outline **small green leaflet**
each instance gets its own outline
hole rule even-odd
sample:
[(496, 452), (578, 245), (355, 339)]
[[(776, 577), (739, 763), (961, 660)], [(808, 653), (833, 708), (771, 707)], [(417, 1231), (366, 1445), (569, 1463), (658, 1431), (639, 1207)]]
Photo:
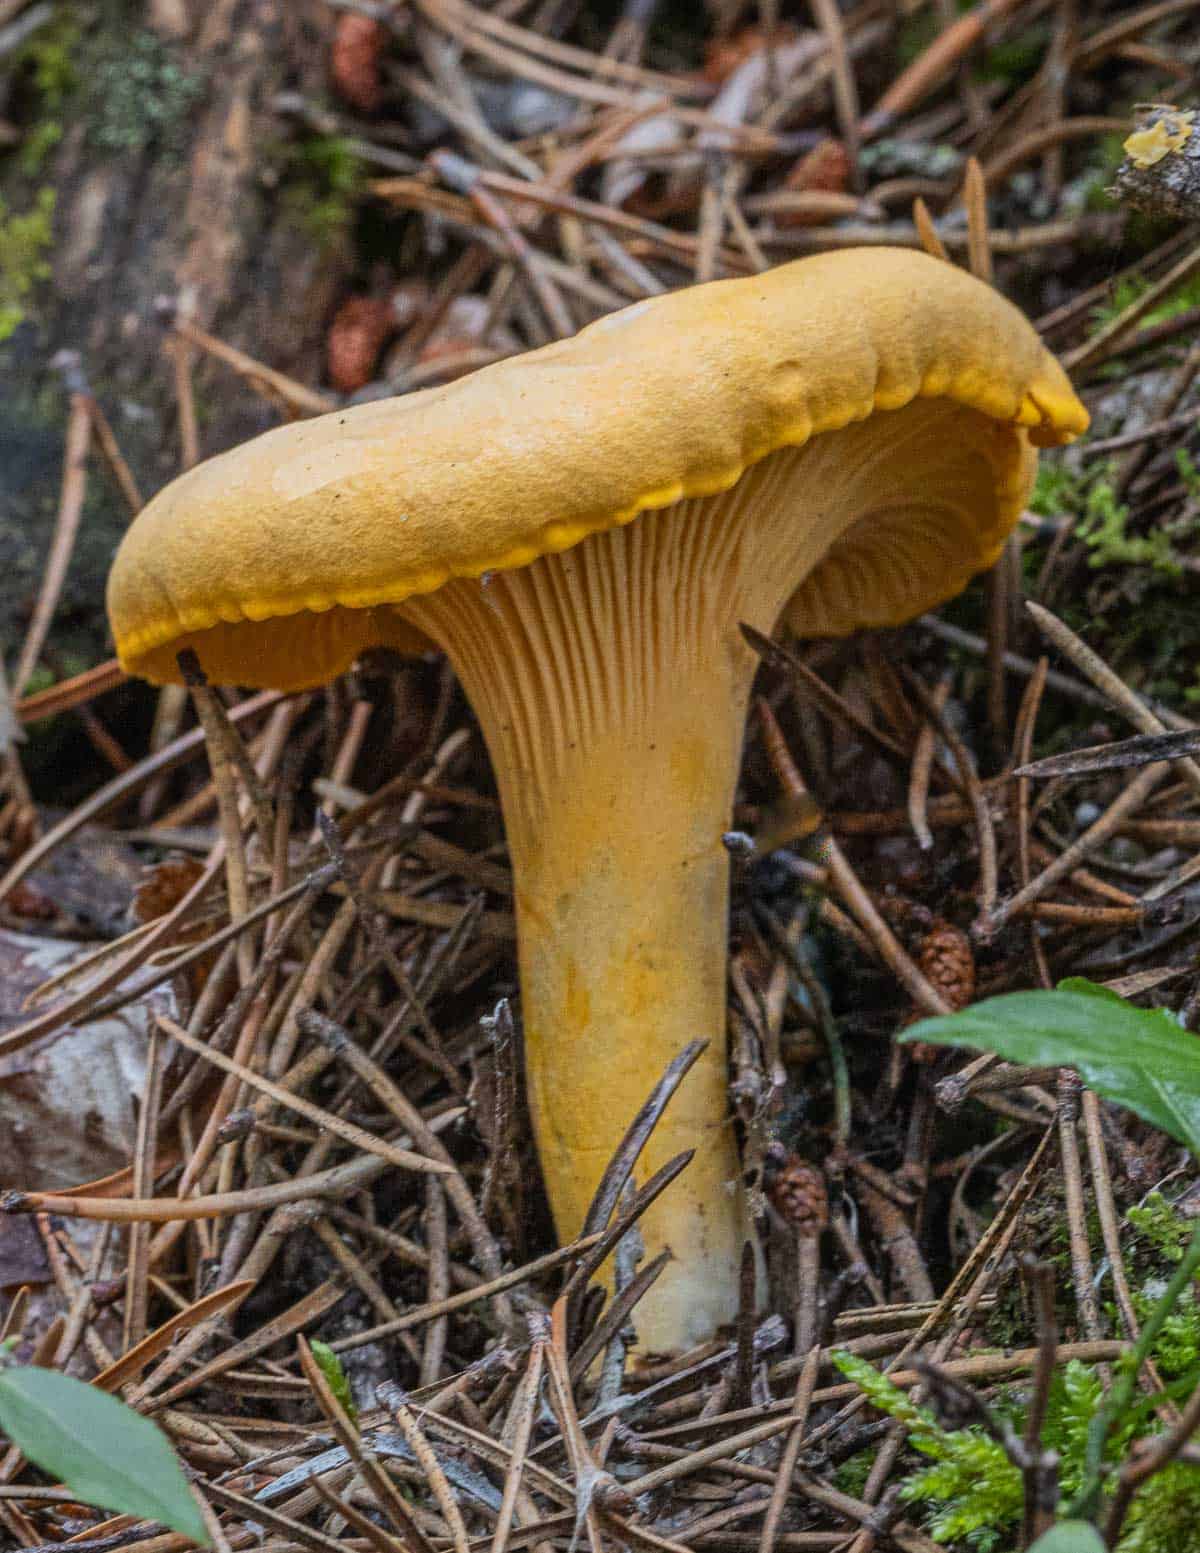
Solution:
[(1041, 1537), (1030, 1548), (1029, 1553), (1105, 1553), (1105, 1545), (1096, 1531), (1088, 1522), (1074, 1520), (1060, 1522)]
[(64, 1483), (82, 1501), (101, 1508), (158, 1522), (204, 1546), (210, 1545), (205, 1524), (174, 1451), (159, 1427), (105, 1392), (56, 1371), (34, 1367), (14, 1367), (0, 1372), (0, 1428), (30, 1461)]
[(1086, 1084), (1102, 1096), (1119, 1103), (1200, 1154), (1200, 1038), (1182, 1029), (1167, 1011), (1138, 1009), (1109, 991), (1080, 978), (1070, 978), (1055, 990), (1013, 993), (991, 998), (955, 1014), (923, 1020), (908, 1029), (900, 1039), (980, 1049), (1022, 1065), (1075, 1068)]
[(358, 1415), (348, 1378), (338, 1355), (327, 1343), (315, 1339), (310, 1342), (310, 1350), (334, 1397), (352, 1423), (356, 1423)]

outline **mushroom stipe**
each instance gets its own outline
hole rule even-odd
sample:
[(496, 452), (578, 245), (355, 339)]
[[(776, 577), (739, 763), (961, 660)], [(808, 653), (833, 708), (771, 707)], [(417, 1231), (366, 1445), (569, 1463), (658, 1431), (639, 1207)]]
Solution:
[(674, 1350), (703, 1340), (737, 1312), (740, 1247), (750, 1233), (728, 1100), (724, 1030), (729, 818), (755, 658), (738, 626), (824, 637), (899, 623), (948, 599), (997, 556), (1031, 489), (1038, 446), (1070, 441), (1088, 422), (1063, 373), (1019, 313), (983, 283), (919, 253), (884, 249), (831, 254), (638, 303), (565, 341), (485, 369), (451, 386), (278, 429), (187, 474), (160, 494), (134, 523), (114, 563), (108, 603), (121, 660), (130, 672), (173, 681), (179, 649), (192, 648), (212, 680), (286, 688), (323, 682), (370, 645), (444, 648), (479, 716), (497, 777), (514, 871), (526, 1067), (540, 1160), (559, 1235), (575, 1237), (612, 1149), (667, 1062), (697, 1037), (708, 1042), (651, 1136), (637, 1168), (640, 1182), (686, 1148), (695, 1159), (640, 1221), (648, 1259), (669, 1247), (674, 1257), (637, 1309), (642, 1351)]

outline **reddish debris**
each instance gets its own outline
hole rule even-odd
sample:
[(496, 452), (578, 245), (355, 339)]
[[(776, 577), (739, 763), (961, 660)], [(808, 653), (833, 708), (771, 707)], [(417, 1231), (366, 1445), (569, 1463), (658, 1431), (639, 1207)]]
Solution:
[(191, 857), (167, 858), (149, 869), (133, 895), (131, 913), (136, 923), (145, 924), (167, 914), (179, 903), (204, 872), (203, 864)]
[(37, 920), (47, 921), (59, 916), (58, 906), (49, 897), (36, 888), (25, 882), (20, 882), (8, 892), (5, 903), (9, 913), (16, 917)]
[[(837, 139), (830, 138), (820, 142), (809, 152), (795, 163), (784, 181), (784, 188), (793, 192), (842, 193), (846, 191), (851, 171), (851, 160), (845, 145)], [(798, 226), (820, 224), (826, 217), (791, 212), (779, 214), (776, 219), (779, 226)]]
[(337, 21), (331, 50), (330, 69), (332, 84), (340, 96), (361, 112), (372, 113), (380, 106), (383, 93), (381, 59), (387, 43), (387, 30), (381, 22), (363, 15), (348, 12), (342, 14)]
[(341, 305), (331, 325), (327, 339), (327, 369), (329, 381), (337, 391), (348, 394), (355, 392), (372, 380), (381, 350), (397, 327), (395, 311), (388, 300), (376, 297), (352, 297)]

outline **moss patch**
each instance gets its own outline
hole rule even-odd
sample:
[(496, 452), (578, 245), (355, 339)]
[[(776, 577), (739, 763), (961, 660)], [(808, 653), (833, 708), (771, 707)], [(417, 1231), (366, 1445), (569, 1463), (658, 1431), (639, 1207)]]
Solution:
[(51, 241), (55, 194), (51, 188), (39, 190), (30, 209), (23, 213), (10, 213), (0, 196), (0, 342), (9, 338), (24, 319), (29, 298), (38, 283), (49, 276), (50, 268), (45, 256)]
[(319, 245), (330, 246), (342, 236), (353, 221), (365, 182), (363, 165), (346, 137), (314, 135), (301, 138), (280, 147), (277, 158), (282, 186), (282, 198), (286, 211)]

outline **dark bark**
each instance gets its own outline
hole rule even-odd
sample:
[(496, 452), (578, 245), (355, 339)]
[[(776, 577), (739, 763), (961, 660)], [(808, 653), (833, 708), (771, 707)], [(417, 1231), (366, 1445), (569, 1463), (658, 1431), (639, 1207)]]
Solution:
[[(197, 323), (285, 372), (315, 382), (326, 315), (349, 264), (346, 235), (320, 240), (306, 222), (287, 156), (287, 133), (270, 110), (278, 90), (323, 93), (332, 12), (309, 0), (82, 0), (58, 8), (75, 32), (66, 50), (74, 79), (54, 113), (63, 130), (52, 157), (31, 177), (17, 149), (0, 161), (0, 191), (10, 210), (27, 209), (42, 186), (56, 193), (51, 280), (32, 292), (28, 317), (0, 351), (0, 643), (10, 658), (19, 643), (41, 572), (57, 505), (67, 398), (50, 364), (59, 349), (74, 348), (146, 495), (161, 486), (180, 466), (173, 379), (156, 298), (183, 298)], [(85, 518), (52, 642), (75, 658), (93, 661), (104, 649), (103, 578), (128, 514), (103, 472), (93, 463)], [(269, 409), (212, 363), (197, 360), (194, 373), (203, 454), (217, 451), (274, 422)], [(18, 69), (6, 114), (31, 131), (43, 106)]]

